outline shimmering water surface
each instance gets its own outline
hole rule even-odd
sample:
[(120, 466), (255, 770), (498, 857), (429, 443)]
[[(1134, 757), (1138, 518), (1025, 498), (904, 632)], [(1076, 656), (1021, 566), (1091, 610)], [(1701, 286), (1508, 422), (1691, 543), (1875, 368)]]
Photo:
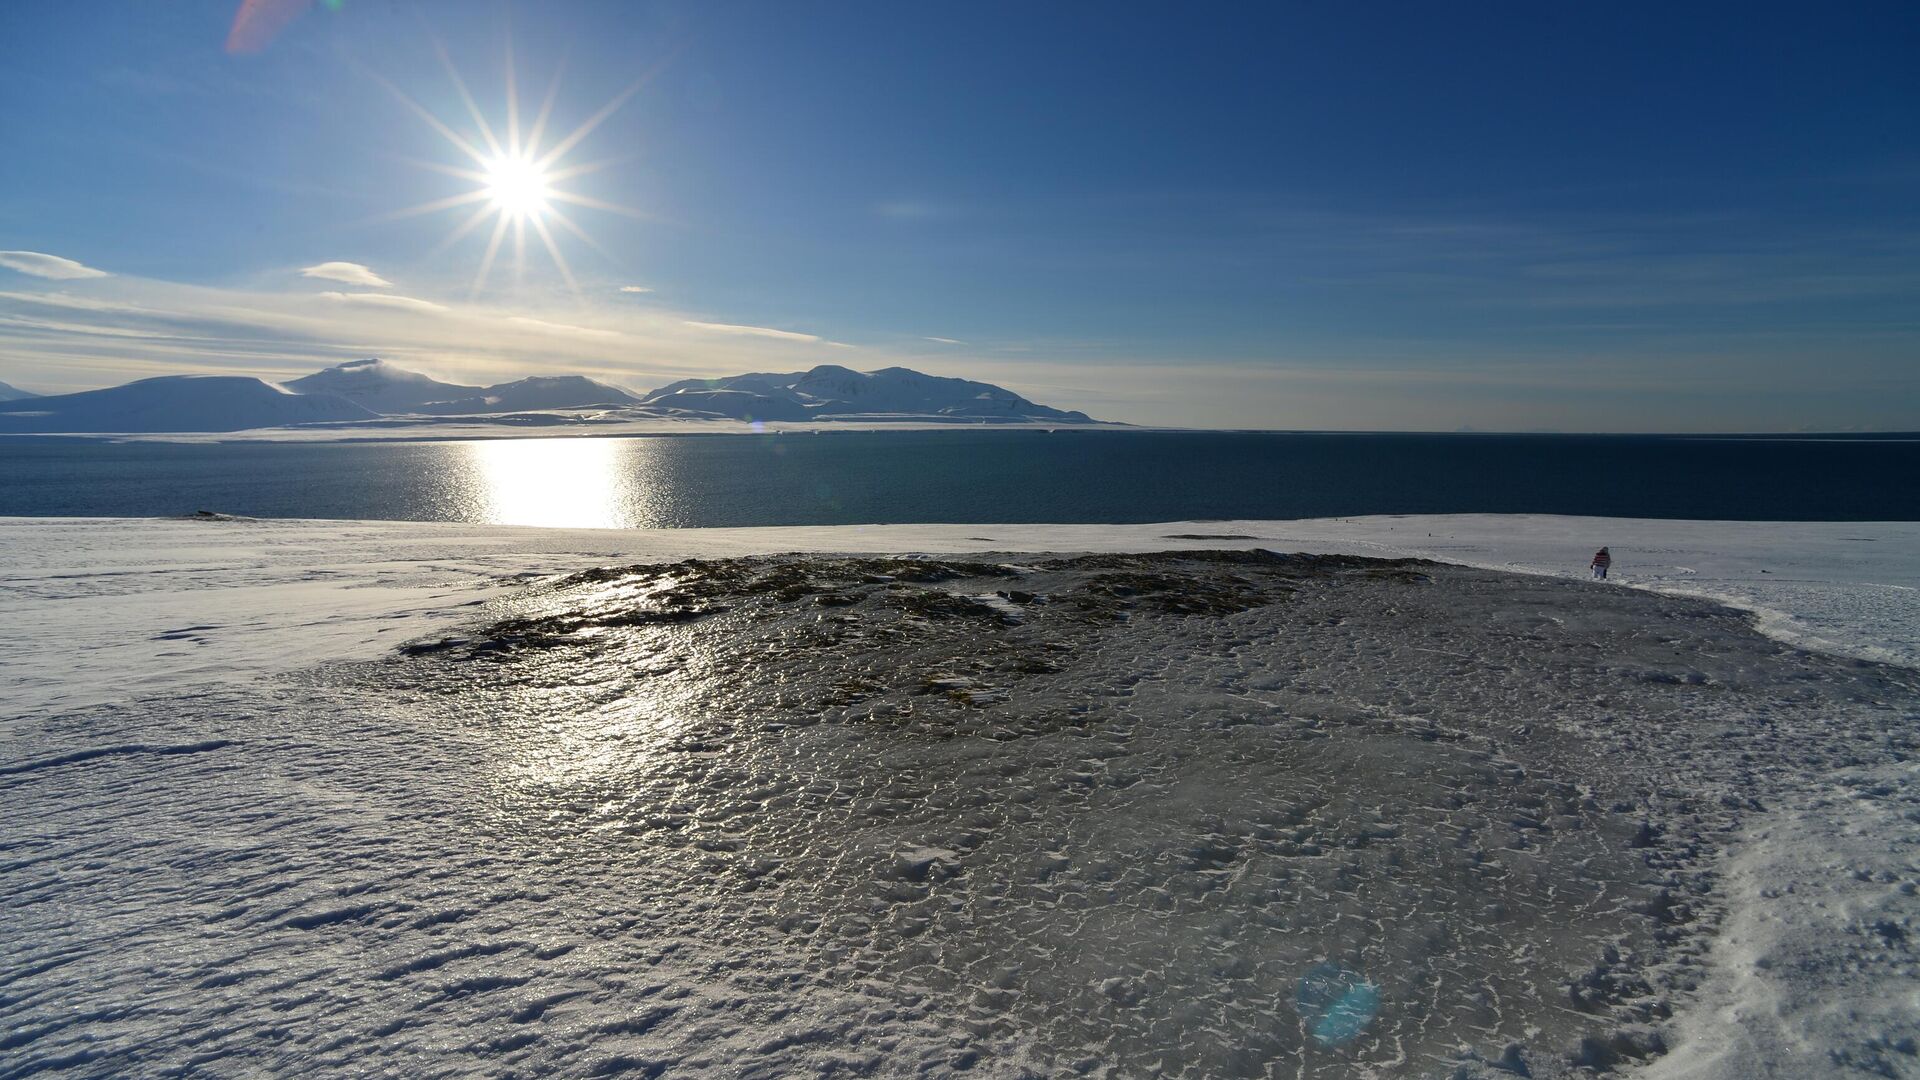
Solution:
[(1920, 520), (1920, 441), (1912, 437), (1791, 438), (1035, 431), (792, 432), (763, 435), (330, 444), (122, 444), (54, 439), (0, 439), (0, 515), (172, 515), (207, 509), (252, 516), (455, 521), (558, 527), (671, 527), (934, 522), (1136, 522), (1216, 518), (1286, 518), (1391, 513), (1554, 513), (1740, 520)]

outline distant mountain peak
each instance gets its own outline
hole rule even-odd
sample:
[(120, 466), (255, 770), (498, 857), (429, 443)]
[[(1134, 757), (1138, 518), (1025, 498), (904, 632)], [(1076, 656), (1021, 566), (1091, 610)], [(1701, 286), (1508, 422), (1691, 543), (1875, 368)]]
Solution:
[(12, 401), (30, 399), (41, 395), (15, 387), (4, 382), (0, 382), (0, 401)]
[(343, 362), (324, 369), (313, 374), (320, 375), (330, 372), (351, 373), (379, 373), (389, 377), (412, 380), (432, 378), (426, 374), (406, 369), (379, 357), (368, 357)]
[(336, 395), (377, 413), (387, 414), (412, 412), (433, 402), (478, 395), (482, 388), (442, 382), (422, 373), (406, 369), (376, 357), (347, 361), (283, 384), (295, 393)]
[(1000, 386), (976, 381), (932, 375), (896, 366), (863, 373), (840, 365), (822, 364), (803, 372), (783, 374), (756, 373), (723, 378), (683, 380), (658, 389), (642, 398), (643, 405), (750, 420), (791, 421), (859, 416), (914, 417), (961, 421), (1093, 423), (1084, 413), (1042, 406)]
[[(832, 363), (786, 374), (753, 373), (721, 378), (683, 380), (641, 396), (582, 375), (536, 375), (485, 387), (445, 383), (374, 356), (345, 361), (284, 383), (234, 375), (176, 375), (143, 379), (116, 387), (45, 397), (0, 398), (0, 433), (217, 432), (307, 424), (362, 424), (390, 416), (410, 417), (409, 424), (452, 422), (611, 422), (656, 419), (803, 422), (864, 420), (972, 424), (1096, 423), (1083, 413), (1042, 406), (1000, 386), (971, 380), (931, 375), (896, 366), (865, 373)], [(590, 410), (591, 414), (553, 415), (570, 410)], [(0, 382), (0, 392), (22, 393)]]
[(630, 405), (638, 399), (626, 391), (580, 375), (538, 375), (485, 387), (446, 383), (375, 357), (343, 362), (284, 384), (293, 392), (330, 394), (345, 398), (377, 413), (390, 415), (413, 414), (444, 415), (484, 414)]
[(228, 431), (306, 423), (332, 423), (375, 419), (375, 413), (341, 397), (325, 394), (298, 394), (255, 377), (224, 375), (180, 375), (153, 377), (111, 388), (7, 402), (0, 406), (0, 433)]
[(638, 398), (620, 388), (579, 375), (555, 375), (551, 376), (532, 376), (479, 389), (473, 396), (431, 403), (417, 411), (443, 415), (491, 413), (622, 406), (635, 404)]

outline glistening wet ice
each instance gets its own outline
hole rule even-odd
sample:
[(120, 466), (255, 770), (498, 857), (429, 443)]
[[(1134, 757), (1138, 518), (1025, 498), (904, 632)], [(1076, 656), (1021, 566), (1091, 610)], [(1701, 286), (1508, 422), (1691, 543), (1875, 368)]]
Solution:
[(1693, 601), (1428, 564), (1252, 553), (1153, 556), (739, 559), (604, 569), (557, 580), (490, 607), (460, 636), (418, 643), (387, 661), (314, 671), (275, 687), (48, 718), (0, 789), (11, 832), (5, 873), (10, 1076), (63, 1062), (88, 1075), (216, 1068), (466, 1074), (1391, 1076), (1564, 1075), (1657, 1053), (1657, 1023), (1695, 976), (1702, 931), (1717, 915), (1705, 859), (1776, 773), (1900, 752), (1889, 734), (1920, 698), (1910, 673), (1800, 654), (1756, 636), (1731, 612)]

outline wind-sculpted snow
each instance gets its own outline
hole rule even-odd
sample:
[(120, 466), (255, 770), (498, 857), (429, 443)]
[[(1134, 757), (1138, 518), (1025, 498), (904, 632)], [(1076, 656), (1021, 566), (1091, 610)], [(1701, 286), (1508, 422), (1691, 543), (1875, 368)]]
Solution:
[[(1157, 555), (729, 558), (589, 569), (492, 603), (460, 631), (417, 641), (377, 662), (330, 665), (263, 686), (23, 719), (9, 731), (0, 871), (0, 1074), (404, 1075), (1470, 1077), (1587, 1075), (1659, 1056), (1669, 1014), (1707, 970), (1706, 945), (1724, 913), (1713, 862), (1722, 842), (1807, 778), (1835, 768), (1886, 769), (1912, 753), (1920, 675), (1797, 651), (1754, 634), (1738, 614), (1694, 600), (1419, 562), (1241, 552)], [(1848, 1061), (1898, 1070), (1912, 1018), (1894, 1009)], [(1914, 962), (1897, 914), (1862, 940), (1884, 966)]]

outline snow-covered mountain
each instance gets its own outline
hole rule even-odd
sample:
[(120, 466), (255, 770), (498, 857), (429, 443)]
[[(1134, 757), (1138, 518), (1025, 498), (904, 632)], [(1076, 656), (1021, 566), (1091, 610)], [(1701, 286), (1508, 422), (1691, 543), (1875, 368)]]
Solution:
[(431, 402), (406, 411), (443, 415), (472, 414), (629, 405), (638, 401), (634, 396), (616, 387), (580, 376), (556, 376), (552, 377), (532, 377), (478, 389), (469, 396), (456, 399)]
[(391, 414), (416, 412), (433, 403), (475, 398), (488, 392), (481, 387), (441, 382), (421, 373), (404, 369), (377, 357), (346, 362), (282, 384), (299, 394), (329, 394), (344, 398), (376, 413)]
[(377, 358), (344, 363), (284, 384), (295, 392), (336, 394), (377, 413), (446, 416), (634, 406), (680, 416), (799, 422), (826, 418), (873, 417), (1092, 422), (1085, 414), (1039, 405), (1001, 387), (977, 381), (931, 376), (898, 366), (865, 373), (836, 365), (821, 365), (806, 371), (782, 374), (754, 373), (716, 379), (678, 381), (638, 398), (614, 386), (580, 376), (533, 377), (486, 387), (446, 383)]
[(1039, 405), (1003, 388), (971, 380), (937, 377), (897, 367), (865, 373), (829, 364), (789, 374), (753, 374), (673, 383), (639, 398), (617, 387), (577, 375), (532, 377), (486, 387), (452, 384), (375, 359), (346, 362), (280, 385), (241, 376), (164, 376), (111, 388), (55, 396), (0, 399), (0, 434), (82, 433), (222, 432), (313, 423), (445, 424), (450, 423), (610, 423), (653, 420), (844, 421), (891, 421), (1095, 423), (1086, 414)]
[(20, 389), (0, 381), (0, 402), (20, 400), (32, 398), (40, 396), (31, 392)]
[(577, 375), (534, 377), (485, 387), (448, 383), (376, 358), (346, 362), (283, 384), (289, 389), (302, 394), (319, 393), (340, 396), (379, 414), (465, 415), (634, 404), (636, 397), (615, 387)]
[(332, 394), (298, 394), (250, 376), (183, 375), (155, 377), (105, 389), (0, 402), (0, 433), (219, 432), (310, 423), (377, 419), (375, 412)]
[(677, 390), (662, 388), (644, 399), (644, 407), (672, 415), (684, 415), (694, 418), (720, 417), (756, 421), (805, 421), (817, 415), (815, 410), (772, 389), (765, 391), (744, 388), (739, 380), (726, 380), (734, 384), (734, 388), (716, 388), (700, 383)]
[(1086, 414), (1039, 405), (1001, 387), (971, 380), (932, 376), (897, 366), (864, 373), (836, 365), (821, 365), (804, 372), (784, 374), (759, 373), (711, 380), (683, 380), (656, 390), (642, 398), (642, 405), (714, 413), (734, 418), (777, 421), (858, 415), (1051, 420), (1073, 423), (1093, 423)]

